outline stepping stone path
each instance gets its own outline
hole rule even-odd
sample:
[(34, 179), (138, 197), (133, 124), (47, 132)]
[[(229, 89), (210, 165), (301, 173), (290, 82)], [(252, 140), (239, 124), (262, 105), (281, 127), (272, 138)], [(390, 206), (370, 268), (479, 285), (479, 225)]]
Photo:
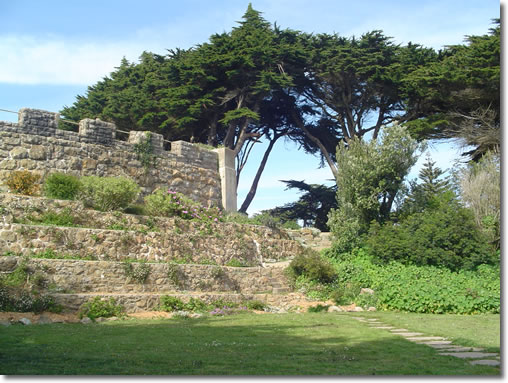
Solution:
[(452, 341), (446, 339), (446, 338), (435, 336), (423, 336), (423, 333), (413, 332), (402, 328), (396, 329), (379, 321), (378, 319), (359, 317), (350, 317), (360, 322), (367, 323), (370, 328), (383, 329), (390, 330), (391, 333), (402, 336), (409, 341), (429, 346), (439, 351), (439, 355), (448, 356), (452, 356), (464, 359), (473, 359), (468, 362), (473, 365), (477, 365), (500, 366), (500, 357), (498, 353), (483, 352), (483, 348), (467, 347), (456, 345), (451, 345)]

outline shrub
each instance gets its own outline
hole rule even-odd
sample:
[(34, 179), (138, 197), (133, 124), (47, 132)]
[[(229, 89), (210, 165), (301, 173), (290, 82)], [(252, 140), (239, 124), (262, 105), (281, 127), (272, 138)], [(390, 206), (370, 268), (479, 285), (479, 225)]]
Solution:
[(160, 310), (169, 312), (174, 311), (178, 311), (183, 310), (185, 306), (184, 302), (180, 299), (176, 297), (164, 295), (160, 297), (160, 304), (159, 308)]
[(103, 211), (119, 210), (124, 209), (130, 204), (135, 201), (140, 191), (139, 186), (133, 181), (124, 177), (106, 177), (89, 176), (80, 178), (82, 186), (79, 193), (78, 198), (83, 201), (86, 205), (98, 210)]
[(323, 305), (319, 304), (316, 306), (310, 306), (307, 311), (311, 313), (327, 312), (327, 311), (330, 306), (328, 305)]
[(372, 223), (367, 241), (370, 254), (379, 260), (386, 263), (393, 259), (406, 264), (423, 265), (429, 265), (445, 267), (451, 270), (468, 269), (470, 270), (481, 264), (487, 263), (494, 264), (498, 262), (495, 252), (487, 245), (487, 241), (476, 226), (470, 211), (464, 208), (449, 194), (445, 194), (435, 201), (436, 208), (429, 208), (420, 213), (415, 213), (395, 226), (391, 221), (381, 226), (376, 223)]
[(265, 306), (266, 308), (267, 306), (264, 302), (257, 300), (246, 301), (246, 307), (250, 310), (264, 310)]
[(206, 303), (199, 299), (195, 298), (190, 298), (188, 302), (184, 305), (185, 310), (196, 312), (204, 312), (208, 310), (208, 306)]
[(123, 306), (117, 304), (115, 299), (111, 298), (108, 300), (104, 300), (97, 296), (91, 300), (85, 303), (81, 306), (79, 315), (81, 319), (85, 316), (95, 321), (96, 318), (102, 317), (104, 318), (116, 316), (122, 316), (124, 312)]
[(81, 185), (79, 178), (70, 174), (60, 173), (53, 173), (46, 177), (44, 182), (43, 191), (45, 196), (51, 198), (67, 200), (74, 200), (79, 192)]
[(207, 208), (192, 200), (186, 197), (181, 193), (172, 191), (172, 190), (165, 191), (158, 189), (145, 198), (145, 207), (148, 214), (156, 216), (174, 217), (174, 216), (186, 219), (193, 219), (205, 222), (217, 222), (222, 221), (222, 213), (220, 209), (216, 207)]
[(323, 257), (317, 252), (307, 248), (304, 252), (296, 256), (291, 262), (289, 266), (290, 274), (295, 278), (301, 275), (303, 275), (313, 280), (323, 283), (331, 283), (338, 277), (333, 267), (328, 260)]
[(55, 304), (52, 298), (46, 295), (36, 295), (25, 290), (21, 290), (16, 294), (12, 292), (5, 286), (0, 285), (0, 311), (19, 312), (30, 312), (39, 313), (45, 311), (57, 312), (61, 307)]
[(32, 196), (37, 194), (39, 190), (38, 182), (40, 178), (39, 174), (34, 174), (26, 170), (20, 171), (12, 171), (6, 181), (6, 184), (11, 192), (26, 195)]
[(140, 262), (137, 266), (133, 266), (133, 263), (128, 261), (124, 261), (123, 265), (125, 274), (131, 279), (137, 282), (137, 283), (144, 284), (151, 270), (150, 266), (144, 262)]

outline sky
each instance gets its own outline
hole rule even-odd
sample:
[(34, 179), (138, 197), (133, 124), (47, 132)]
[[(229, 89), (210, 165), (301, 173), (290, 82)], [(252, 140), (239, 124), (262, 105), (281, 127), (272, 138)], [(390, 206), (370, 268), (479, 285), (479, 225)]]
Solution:
[[(135, 62), (144, 50), (163, 55), (170, 49), (180, 48), (185, 49), (207, 41), (215, 33), (229, 32), (241, 19), (250, 1), (236, 0), (124, 0), (22, 1), (0, 0), (0, 109), (15, 111), (27, 107), (59, 112), (64, 106), (72, 105), (77, 95), (84, 95), (87, 88), (111, 73), (124, 57)], [(268, 21), (285, 28), (317, 33), (338, 33), (344, 36), (358, 36), (371, 30), (381, 30), (396, 43), (404, 44), (411, 42), (438, 49), (448, 45), (463, 43), (465, 35), (484, 35), (492, 25), (490, 20), (500, 17), (500, 2), (492, 0), (422, 0), (418, 1), (396, 0), (365, 0), (361, 1), (339, 0), (251, 0), (252, 5)], [(331, 172), (327, 167), (319, 168), (320, 159), (302, 153), (294, 144), (279, 140), (275, 147), (260, 182), (256, 196), (248, 211), (250, 215), (260, 211), (297, 200), (299, 195), (294, 191), (288, 191), (280, 180), (296, 179), (311, 183), (333, 185)], [(460, 155), (460, 147), (452, 143), (430, 144), (429, 152), (438, 167), (444, 170), (450, 168)], [(264, 151), (264, 144), (257, 144), (241, 177), (238, 192), (238, 207), (242, 203)], [(0, 111), (0, 121), (18, 121), (15, 114)], [(423, 154), (408, 177), (415, 178), (425, 158)]]

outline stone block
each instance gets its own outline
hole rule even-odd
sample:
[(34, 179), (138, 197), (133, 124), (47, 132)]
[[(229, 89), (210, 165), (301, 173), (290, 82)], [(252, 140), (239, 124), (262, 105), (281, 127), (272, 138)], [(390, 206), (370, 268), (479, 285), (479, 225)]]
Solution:
[(45, 160), (46, 158), (46, 152), (44, 147), (40, 145), (33, 145), (29, 150), (29, 151), (28, 155), (30, 159), (37, 160)]

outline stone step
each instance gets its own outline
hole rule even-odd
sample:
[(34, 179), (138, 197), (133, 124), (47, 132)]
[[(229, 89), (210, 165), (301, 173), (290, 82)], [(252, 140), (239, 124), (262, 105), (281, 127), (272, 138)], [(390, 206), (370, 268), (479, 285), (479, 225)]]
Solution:
[(273, 294), (282, 294), (290, 292), (290, 289), (285, 287), (283, 288), (273, 288), (272, 293)]
[(441, 352), (438, 354), (446, 356), (453, 356), (459, 358), (470, 359), (474, 359), (491, 358), (496, 357), (499, 355), (497, 353), (479, 352)]

